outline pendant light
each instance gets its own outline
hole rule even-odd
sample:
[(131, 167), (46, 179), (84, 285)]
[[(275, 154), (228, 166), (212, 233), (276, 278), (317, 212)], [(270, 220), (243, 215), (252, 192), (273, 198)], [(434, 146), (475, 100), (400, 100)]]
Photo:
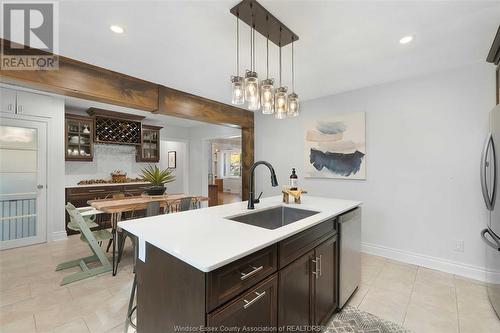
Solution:
[(248, 103), (248, 110), (257, 110), (260, 108), (259, 87), (259, 83), (257, 74), (255, 71), (255, 31), (253, 23), (253, 12), (252, 14), (252, 25), (250, 31), (250, 39), (251, 45), (250, 49), (251, 55), (251, 69), (246, 71), (245, 80), (244, 79), (245, 87), (245, 99)]
[(243, 78), (239, 74), (239, 16), (236, 16), (237, 20), (236, 25), (237, 36), (236, 40), (237, 44), (237, 52), (236, 63), (237, 67), (236, 71), (237, 75), (231, 77), (232, 89), (232, 104), (236, 105), (240, 105), (244, 104), (244, 91)]
[[(282, 48), (279, 44), (279, 86), (275, 93), (275, 118), (282, 119), (286, 118), (287, 112), (287, 88), (282, 85)], [(281, 32), (281, 27), (280, 30)]]
[[(231, 76), (232, 90), (232, 103), (238, 105), (245, 104), (247, 109), (253, 111), (261, 110), (263, 115), (274, 114), (275, 118), (280, 119), (299, 116), (299, 95), (295, 92), (294, 43), (300, 39), (296, 34), (287, 27), (265, 8), (254, 0), (241, 0), (238, 4), (231, 8), (230, 12), (237, 17), (237, 76)], [(240, 77), (239, 58), (239, 21), (248, 25), (250, 29), (250, 64), (246, 67), (245, 74)], [(266, 39), (266, 75), (261, 75), (260, 80), (256, 69), (256, 31)], [(284, 46), (291, 44), (291, 87), (290, 91), (283, 84), (282, 52)], [(277, 77), (269, 78), (269, 45), (270, 41), (279, 47), (279, 85)]]
[(292, 38), (291, 48), (292, 54), (292, 66), (291, 70), (292, 80), (292, 92), (288, 97), (288, 109), (287, 113), (289, 117), (297, 117), (299, 114), (299, 98), (294, 89), (294, 43)]
[(266, 79), (261, 82), (261, 93), (260, 91), (261, 99), (261, 106), (263, 114), (270, 114), (274, 113), (274, 80), (269, 78), (269, 36), (267, 36), (266, 45)]

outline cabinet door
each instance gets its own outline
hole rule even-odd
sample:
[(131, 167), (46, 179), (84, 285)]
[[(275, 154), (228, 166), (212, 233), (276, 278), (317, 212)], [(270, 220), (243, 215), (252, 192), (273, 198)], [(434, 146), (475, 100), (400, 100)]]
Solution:
[(317, 325), (324, 324), (329, 318), (336, 308), (337, 295), (336, 280), (337, 274), (336, 269), (337, 265), (336, 260), (336, 237), (332, 237), (314, 249), (316, 266), (312, 269), (316, 269), (314, 276), (314, 324)]
[(227, 304), (212, 312), (207, 315), (207, 323), (208, 327), (242, 327), (244, 326), (252, 328), (276, 328), (277, 320), (276, 316), (277, 308), (277, 275), (272, 276)]
[(311, 325), (312, 297), (312, 283), (313, 279), (312, 274), (314, 266), (313, 260), (314, 258), (314, 251), (310, 251), (290, 264), (286, 267), (279, 271), (279, 302), (278, 323), (279, 327), (285, 327), (286, 332), (286, 326), (294, 326), (294, 328), (290, 328), (291, 332), (296, 326)]
[(13, 90), (4, 88), (0, 88), (0, 112), (2, 112), (15, 113), (16, 101), (16, 92)]
[(54, 113), (54, 105), (52, 101), (53, 99), (49, 96), (33, 93), (21, 91), (17, 91), (17, 113), (22, 114), (40, 116), (44, 116), (49, 115)]

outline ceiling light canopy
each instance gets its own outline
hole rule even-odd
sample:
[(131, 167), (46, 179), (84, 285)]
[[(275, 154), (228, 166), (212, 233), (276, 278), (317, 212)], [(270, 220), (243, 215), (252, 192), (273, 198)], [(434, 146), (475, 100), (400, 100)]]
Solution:
[(413, 36), (412, 35), (409, 35), (402, 37), (399, 42), (401, 43), (399, 44), (407, 44), (411, 42), (412, 42), (413, 38)]
[(116, 25), (111, 25), (110, 28), (110, 30), (118, 34), (122, 34), (124, 31), (123, 27)]
[[(244, 0), (229, 11), (237, 18), (236, 29), (236, 75), (231, 77), (232, 89), (232, 104), (239, 105), (246, 103), (249, 110), (261, 110), (263, 114), (274, 114), (275, 118), (280, 119), (298, 116), (299, 112), (299, 99), (294, 90), (294, 61), (293, 44), (300, 38), (283, 24), (260, 4), (254, 0)], [(239, 23), (240, 19), (250, 27), (250, 63), (244, 79), (240, 76), (239, 55)], [(255, 49), (255, 31), (266, 37), (266, 78), (260, 81), (256, 70)], [(291, 94), (287, 95), (288, 88), (282, 84), (282, 60), (281, 53), (282, 47), (291, 44), (292, 57), (291, 66), (291, 76), (292, 90)], [(269, 40), (279, 47), (279, 85), (275, 88), (273, 79), (269, 77)]]

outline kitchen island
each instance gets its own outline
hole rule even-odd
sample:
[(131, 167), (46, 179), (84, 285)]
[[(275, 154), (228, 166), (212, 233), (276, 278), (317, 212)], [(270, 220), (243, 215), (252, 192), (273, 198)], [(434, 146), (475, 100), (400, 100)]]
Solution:
[[(246, 202), (237, 203), (178, 213), (120, 222), (118, 226), (137, 236), (139, 257), (136, 269), (137, 278), (138, 332), (149, 332), (200, 331), (207, 327), (214, 331), (220, 331), (234, 327), (264, 330), (273, 330), (279, 327), (292, 330), (304, 325), (322, 325), (337, 307), (337, 282), (338, 277), (336, 217), (361, 205), (361, 202), (305, 196), (301, 205), (283, 205), (279, 196), (261, 200), (253, 211), (247, 210)], [(283, 206), (312, 212), (312, 215), (274, 229), (270, 229), (231, 220), (245, 214), (262, 212), (279, 206)]]

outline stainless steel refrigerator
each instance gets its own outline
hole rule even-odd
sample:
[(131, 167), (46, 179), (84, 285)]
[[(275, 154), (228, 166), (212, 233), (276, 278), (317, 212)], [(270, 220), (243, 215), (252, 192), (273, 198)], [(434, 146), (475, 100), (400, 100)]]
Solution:
[(500, 319), (500, 201), (498, 188), (500, 185), (500, 120), (500, 104), (490, 112), (490, 131), (485, 142), (482, 154), (481, 163), (481, 172), (480, 172), (482, 192), (488, 213), (488, 223), (486, 228), (482, 230), (481, 237), (488, 246), (486, 247), (487, 281), (488, 296), (493, 307)]

